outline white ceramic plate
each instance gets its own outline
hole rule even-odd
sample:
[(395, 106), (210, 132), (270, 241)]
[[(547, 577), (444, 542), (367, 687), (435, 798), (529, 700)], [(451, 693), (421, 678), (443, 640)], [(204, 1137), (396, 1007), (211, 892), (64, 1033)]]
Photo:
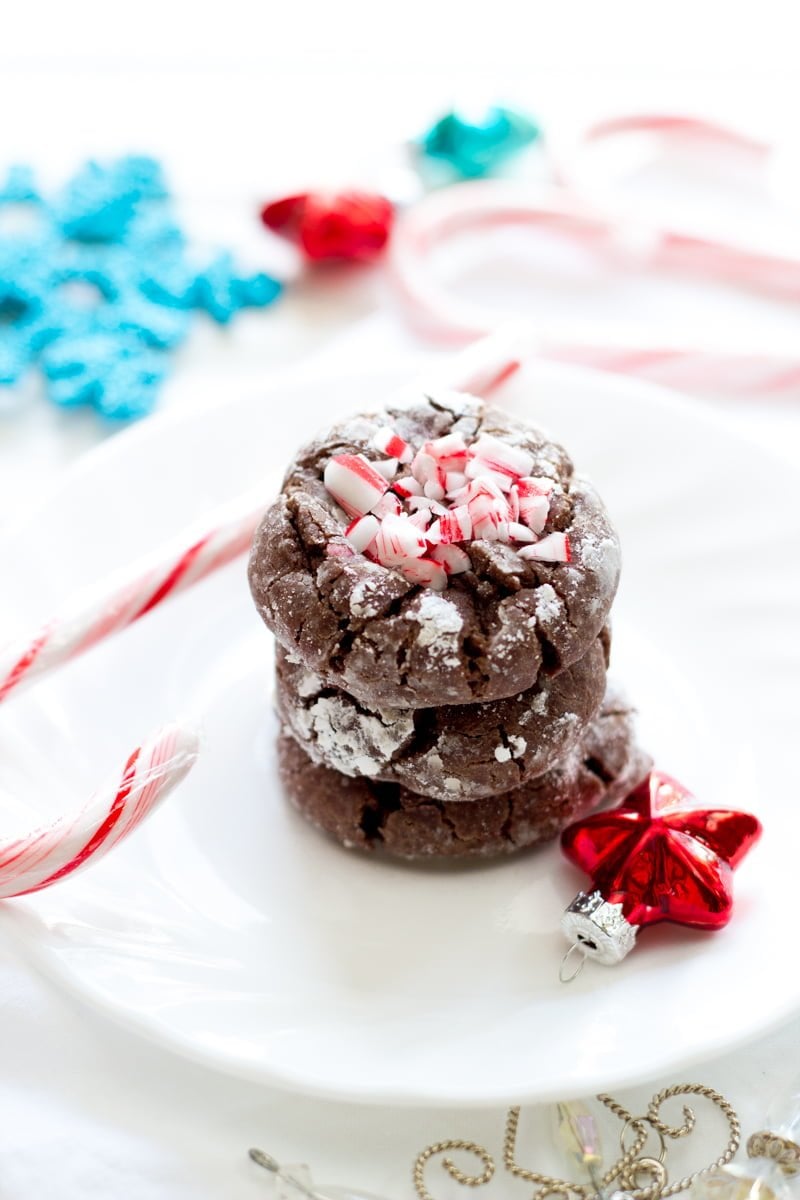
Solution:
[[(615, 610), (614, 666), (640, 707), (643, 741), (708, 804), (754, 808), (766, 822), (765, 839), (737, 874), (738, 912), (728, 931), (712, 936), (665, 929), (647, 931), (630, 960), (613, 970), (590, 965), (569, 988), (558, 983), (560, 912), (585, 880), (561, 860), (557, 847), (472, 868), (399, 866), (345, 851), (315, 832), (284, 804), (276, 781), (270, 701), (270, 638), (253, 612), (241, 562), (4, 708), (0, 718), (0, 810), (5, 829), (76, 801), (150, 729), (179, 714), (203, 712), (206, 740), (201, 762), (176, 796), (132, 841), (87, 873), (26, 901), (4, 905), (0, 927), (35, 954), (42, 966), (101, 1010), (165, 1045), (225, 1070), (322, 1095), (400, 1103), (484, 1104), (561, 1097), (626, 1084), (690, 1064), (758, 1033), (800, 1007), (800, 976), (792, 952), (800, 809), (791, 791), (796, 719), (799, 505), (797, 476), (686, 402), (650, 387), (573, 370), (531, 367), (506, 389), (504, 399), (561, 438), (603, 491), (622, 534), (625, 578)], [(371, 405), (403, 379), (402, 369), (379, 376), (283, 381), (174, 419), (155, 419), (88, 456), (44, 506), (4, 537), (0, 559), (8, 568), (0, 601), (5, 619), (25, 625), (73, 589), (170, 536), (212, 506), (280, 469), (298, 441), (334, 414)]]

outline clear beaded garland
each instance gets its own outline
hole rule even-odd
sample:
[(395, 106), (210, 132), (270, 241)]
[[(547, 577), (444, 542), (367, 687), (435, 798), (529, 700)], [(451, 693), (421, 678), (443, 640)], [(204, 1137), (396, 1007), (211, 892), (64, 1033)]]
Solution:
[(702, 1175), (693, 1185), (691, 1194), (692, 1200), (789, 1200), (794, 1194), (786, 1176), (774, 1161), (766, 1159), (753, 1159), (746, 1164), (729, 1164)]
[(754, 1133), (748, 1141), (748, 1154), (755, 1158), (766, 1158), (776, 1162), (785, 1174), (800, 1174), (800, 1084), (796, 1084), (789, 1093), (778, 1098), (771, 1104), (767, 1112), (764, 1130)]

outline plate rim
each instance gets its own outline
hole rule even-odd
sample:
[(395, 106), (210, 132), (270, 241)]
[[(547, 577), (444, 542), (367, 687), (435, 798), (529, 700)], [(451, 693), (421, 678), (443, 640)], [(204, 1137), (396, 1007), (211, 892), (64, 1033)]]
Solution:
[[(553, 1103), (564, 1099), (563, 1088), (556, 1085), (530, 1092), (515, 1090), (512, 1094), (501, 1088), (487, 1088), (481, 1096), (421, 1092), (394, 1086), (391, 1092), (350, 1085), (344, 1090), (302, 1082), (284, 1073), (261, 1066), (250, 1068), (238, 1057), (231, 1059), (179, 1036), (169, 1036), (164, 1025), (146, 1014), (103, 1001), (99, 993), (82, 989), (76, 976), (65, 967), (57, 954), (51, 954), (43, 940), (29, 940), (21, 928), (28, 919), (37, 923), (36, 912), (21, 904), (22, 920), (15, 918), (13, 912), (0, 911), (0, 927), (10, 934), (25, 956), (51, 981), (64, 988), (65, 992), (115, 1027), (145, 1038), (159, 1048), (222, 1075), (320, 1101), (403, 1109), (419, 1108), (476, 1111), (494, 1106)], [(709, 1043), (701, 1055), (689, 1052), (673, 1059), (668, 1067), (654, 1069), (645, 1063), (634, 1072), (627, 1071), (616, 1076), (604, 1067), (601, 1075), (589, 1075), (584, 1095), (645, 1085), (666, 1072), (680, 1072), (766, 1037), (790, 1024), (797, 1014), (799, 1005), (788, 1004), (755, 1034), (749, 1033), (738, 1039), (723, 1037)]]

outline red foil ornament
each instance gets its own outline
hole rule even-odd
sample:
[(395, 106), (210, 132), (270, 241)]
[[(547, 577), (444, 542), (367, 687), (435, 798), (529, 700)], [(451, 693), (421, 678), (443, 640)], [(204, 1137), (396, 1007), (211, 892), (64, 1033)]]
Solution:
[(561, 842), (565, 855), (592, 877), (594, 892), (580, 895), (566, 912), (563, 924), (566, 931), (587, 955), (607, 962), (618, 961), (631, 949), (637, 928), (665, 920), (712, 931), (726, 926), (733, 912), (733, 871), (761, 835), (761, 823), (752, 814), (731, 810), (698, 808), (693, 794), (668, 775), (654, 770), (619, 808), (575, 822), (563, 832)]
[(299, 245), (306, 257), (312, 262), (335, 261), (370, 261), (380, 255), (389, 240), (395, 212), (390, 201), (381, 195), (353, 190), (337, 192), (306, 192), (283, 198), (266, 204), (261, 212), (261, 219), (268, 228)]

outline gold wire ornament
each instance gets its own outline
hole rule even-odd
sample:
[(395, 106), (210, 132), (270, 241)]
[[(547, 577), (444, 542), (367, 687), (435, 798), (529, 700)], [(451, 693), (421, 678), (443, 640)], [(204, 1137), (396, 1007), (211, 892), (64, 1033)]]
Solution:
[(490, 1182), (495, 1172), (495, 1162), (486, 1149), (473, 1142), (459, 1139), (452, 1139), (435, 1143), (427, 1147), (418, 1155), (413, 1168), (413, 1183), (420, 1200), (433, 1200), (426, 1188), (424, 1180), (425, 1169), (429, 1159), (438, 1154), (450, 1151), (462, 1151), (474, 1154), (483, 1164), (484, 1169), (480, 1175), (469, 1175), (461, 1171), (449, 1157), (444, 1158), (441, 1165), (451, 1178), (460, 1184), (470, 1187), (477, 1187)]
[[(634, 1200), (664, 1200), (686, 1190), (700, 1177), (732, 1161), (740, 1145), (741, 1131), (737, 1114), (725, 1097), (706, 1085), (685, 1083), (663, 1089), (651, 1099), (645, 1114), (636, 1117), (610, 1096), (601, 1093), (596, 1099), (621, 1121), (620, 1157), (601, 1177), (596, 1164), (587, 1181), (570, 1181), (545, 1174), (519, 1164), (517, 1160), (517, 1137), (521, 1110), (517, 1106), (508, 1110), (503, 1143), (503, 1165), (510, 1174), (535, 1185), (534, 1200), (545, 1200), (552, 1196), (565, 1200), (589, 1200), (614, 1186), (616, 1191), (623, 1191)], [(715, 1105), (726, 1118), (730, 1135), (725, 1149), (714, 1162), (674, 1182), (669, 1183), (667, 1163), (669, 1141), (690, 1136), (696, 1126), (695, 1112), (687, 1104), (682, 1108), (683, 1123), (677, 1127), (669, 1124), (660, 1116), (662, 1105), (669, 1099), (691, 1095), (703, 1097)], [(425, 1172), (430, 1160), (441, 1153), (460, 1149), (474, 1155), (483, 1163), (481, 1175), (469, 1175), (457, 1168), (449, 1156), (440, 1164), (455, 1182), (475, 1188), (489, 1182), (495, 1173), (494, 1159), (486, 1148), (473, 1142), (454, 1139), (435, 1143), (427, 1147), (418, 1155), (413, 1167), (413, 1182), (419, 1200), (434, 1200), (425, 1183)], [(658, 1148), (656, 1155), (643, 1153), (651, 1134), (656, 1135)], [(630, 1133), (634, 1138), (627, 1146)]]

